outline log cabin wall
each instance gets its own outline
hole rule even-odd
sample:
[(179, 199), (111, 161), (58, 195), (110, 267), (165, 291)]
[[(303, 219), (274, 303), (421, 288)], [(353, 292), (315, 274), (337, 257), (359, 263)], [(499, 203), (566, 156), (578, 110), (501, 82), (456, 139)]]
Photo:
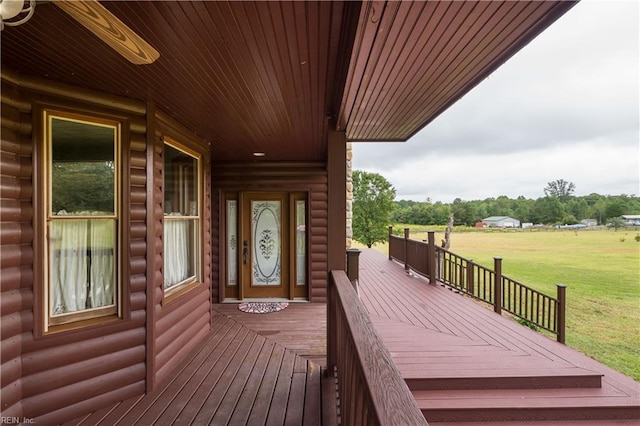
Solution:
[[(150, 105), (61, 84), (24, 78), (3, 71), (1, 96), (0, 187), (0, 312), (2, 416), (31, 418), (40, 424), (57, 424), (149, 391), (160, 381), (167, 377), (170, 371), (209, 329), (211, 298), (210, 238), (209, 231), (211, 198), (210, 157), (208, 146)], [(117, 117), (122, 121), (122, 198), (121, 218), (123, 231), (121, 244), (122, 318), (111, 322), (47, 334), (43, 332), (40, 324), (43, 294), (42, 276), (42, 227), (38, 218), (38, 181), (43, 175), (34, 167), (38, 162), (38, 144), (42, 144), (42, 107), (59, 108), (86, 114), (97, 113)], [(202, 283), (169, 302), (162, 298), (163, 239), (163, 182), (162, 139), (163, 135), (170, 135), (202, 153), (203, 180)]]
[[(53, 424), (77, 417), (92, 408), (104, 406), (145, 392), (146, 238), (145, 220), (146, 210), (145, 111), (144, 104), (129, 101), (115, 102), (113, 97), (91, 93), (75, 88), (25, 80), (2, 74), (2, 118), (0, 211), (2, 224), (0, 279), (2, 327), (2, 415), (32, 418), (39, 424)], [(44, 261), (40, 249), (44, 243), (36, 206), (39, 172), (35, 170), (37, 145), (42, 143), (41, 120), (37, 105), (123, 117), (123, 153), (123, 186), (129, 190), (122, 193), (123, 209), (121, 219), (132, 232), (124, 234), (121, 246), (122, 260), (123, 314), (121, 320), (54, 333), (47, 335), (38, 330), (43, 288), (40, 270)]]
[[(155, 278), (150, 281), (153, 288), (149, 291), (153, 296), (153, 306), (149, 306), (153, 327), (149, 332), (148, 344), (154, 347), (149, 363), (154, 366), (150, 371), (154, 375), (149, 378), (151, 385), (164, 380), (186, 354), (191, 351), (210, 329), (211, 311), (211, 240), (210, 233), (211, 211), (211, 177), (210, 148), (205, 142), (199, 139), (166, 114), (155, 111), (155, 136), (150, 144), (151, 150), (153, 193), (153, 205), (151, 209), (153, 220), (153, 242), (155, 255), (150, 275)], [(204, 183), (202, 198), (202, 224), (201, 237), (203, 254), (202, 267), (202, 283), (167, 303), (163, 291), (163, 263), (162, 259), (164, 247), (163, 235), (164, 209), (164, 160), (164, 137), (170, 137), (201, 155), (201, 165)]]
[(224, 214), (223, 193), (247, 191), (255, 192), (268, 191), (278, 191), (289, 192), (300, 191), (308, 193), (309, 224), (308, 240), (309, 260), (309, 301), (327, 303), (328, 265), (328, 239), (327, 235), (328, 219), (328, 182), (326, 165), (322, 163), (242, 163), (238, 164), (214, 165), (212, 180), (212, 258), (213, 276), (212, 295), (214, 302), (221, 302), (224, 285), (223, 256), (225, 243), (224, 234), (221, 229), (221, 219)]

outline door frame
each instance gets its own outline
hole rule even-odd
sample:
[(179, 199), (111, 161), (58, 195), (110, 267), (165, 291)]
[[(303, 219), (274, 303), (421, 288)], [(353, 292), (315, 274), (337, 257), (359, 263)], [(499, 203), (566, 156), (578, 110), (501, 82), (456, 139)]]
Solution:
[[(309, 191), (253, 191), (226, 191), (221, 194), (220, 247), (221, 252), (220, 261), (220, 302), (225, 301), (252, 299), (268, 299), (309, 300), (311, 282), (309, 273), (311, 261), (310, 246), (310, 218)], [(275, 195), (282, 200), (282, 223), (286, 224), (287, 229), (281, 239), (283, 260), (281, 264), (283, 280), (286, 275), (288, 290), (276, 296), (270, 296), (268, 291), (264, 292), (257, 291), (264, 294), (252, 294), (249, 287), (249, 293), (243, 284), (247, 274), (251, 273), (251, 262), (248, 258), (248, 267), (243, 267), (243, 242), (251, 233), (251, 213), (250, 200), (255, 199), (273, 200)], [(234, 256), (229, 248), (228, 201), (235, 201), (236, 211), (236, 232), (235, 245), (236, 284), (229, 284), (229, 256)], [(303, 233), (303, 242), (297, 241), (299, 234), (297, 230), (301, 225), (297, 223), (296, 216), (300, 201), (304, 201), (304, 212), (301, 212)], [(302, 272), (300, 276), (304, 283), (299, 285), (297, 251), (299, 247), (304, 252)]]

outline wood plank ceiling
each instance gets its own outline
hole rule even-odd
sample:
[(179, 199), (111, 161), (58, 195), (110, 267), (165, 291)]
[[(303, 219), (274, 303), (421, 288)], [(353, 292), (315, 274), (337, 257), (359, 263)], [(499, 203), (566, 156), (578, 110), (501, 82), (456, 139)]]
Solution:
[(405, 140), (434, 118), (573, 5), (569, 2), (367, 2), (361, 7), (359, 2), (294, 1), (286, 2), (164, 1), (110, 1), (102, 4), (160, 52), (160, 58), (151, 65), (132, 65), (52, 4), (38, 4), (32, 20), (18, 27), (5, 28), (1, 37), (2, 70), (8, 72), (39, 77), (145, 101), (151, 101), (213, 145), (214, 162), (253, 161), (252, 152), (266, 152), (266, 160), (291, 161), (326, 161), (326, 136), (331, 122), (346, 133), (349, 140)]
[(429, 123), (573, 6), (576, 2), (534, 1), (477, 1), (381, 2), (367, 2), (362, 10), (346, 87), (339, 114), (338, 127), (345, 130), (350, 141), (405, 141)]

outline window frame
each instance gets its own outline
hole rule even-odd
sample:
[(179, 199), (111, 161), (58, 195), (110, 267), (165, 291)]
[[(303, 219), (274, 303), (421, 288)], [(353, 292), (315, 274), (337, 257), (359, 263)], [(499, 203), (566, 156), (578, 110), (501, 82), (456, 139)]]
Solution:
[[(165, 221), (168, 220), (186, 219), (195, 221), (195, 230), (192, 232), (196, 240), (191, 243), (193, 251), (192, 267), (194, 274), (168, 288), (164, 288), (164, 278), (162, 288), (164, 302), (169, 302), (177, 298), (203, 282), (203, 258), (204, 254), (203, 243), (203, 226), (204, 208), (203, 204), (204, 196), (204, 184), (203, 155), (199, 152), (180, 142), (175, 138), (168, 136), (162, 136), (163, 158), (163, 239), (166, 238), (165, 233)], [(174, 217), (168, 216), (166, 212), (165, 197), (167, 190), (167, 185), (164, 154), (166, 151), (166, 145), (192, 158), (196, 161), (197, 171), (194, 175), (197, 186), (197, 215), (182, 216)], [(164, 263), (163, 266), (163, 277), (166, 272)], [(163, 263), (167, 255), (163, 253)]]
[[(38, 123), (42, 137), (33, 156), (40, 171), (35, 177), (34, 187), (39, 188), (35, 201), (36, 215), (39, 219), (36, 228), (36, 235), (41, 235), (34, 243), (34, 247), (41, 258), (41, 267), (36, 274), (41, 283), (36, 293), (40, 298), (38, 316), (42, 317), (38, 323), (42, 328), (36, 327), (37, 334), (45, 335), (107, 322), (124, 318), (123, 276), (122, 271), (123, 241), (123, 184), (126, 180), (124, 173), (126, 161), (122, 160), (125, 127), (122, 119), (89, 112), (77, 112), (54, 107), (43, 106), (38, 111), (41, 119)], [(54, 119), (58, 119), (85, 124), (113, 128), (114, 132), (114, 175), (113, 190), (114, 202), (112, 215), (80, 215), (58, 216), (53, 213), (53, 128), (52, 124)], [(90, 308), (53, 316), (51, 304), (52, 288), (52, 251), (50, 239), (52, 223), (74, 219), (84, 220), (101, 219), (112, 220), (114, 228), (113, 281), (113, 304), (104, 307)]]

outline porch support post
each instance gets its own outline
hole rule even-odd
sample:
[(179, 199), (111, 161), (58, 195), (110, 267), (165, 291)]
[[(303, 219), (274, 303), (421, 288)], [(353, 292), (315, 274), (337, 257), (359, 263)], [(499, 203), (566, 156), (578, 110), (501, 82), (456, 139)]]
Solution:
[(502, 296), (502, 257), (494, 257), (494, 312), (501, 314)]
[(557, 320), (557, 341), (565, 345), (565, 332), (566, 310), (566, 285), (562, 284), (557, 284), (557, 297), (558, 301)]
[(410, 231), (409, 228), (404, 228), (403, 252), (404, 264), (404, 268), (407, 272), (409, 270), (408, 257), (408, 248), (407, 239), (408, 241), (410, 235)]
[(428, 231), (428, 237), (427, 244), (428, 242), (427, 253), (427, 276), (428, 274), (430, 284), (435, 284), (437, 280), (436, 273), (436, 262), (435, 239), (435, 231)]
[[(327, 146), (328, 208), (327, 241), (328, 250), (327, 257), (327, 343), (327, 375), (333, 376), (336, 363), (337, 350), (336, 305), (336, 297), (335, 284), (331, 278), (331, 270), (346, 271), (346, 205), (347, 175), (346, 154), (347, 148), (346, 133), (335, 131), (335, 123), (330, 123), (329, 128)], [(314, 288), (310, 288), (310, 301), (313, 301)]]
[(393, 234), (393, 226), (390, 225), (388, 228), (388, 260), (392, 260), (391, 251), (391, 238)]
[(346, 133), (330, 130), (328, 137), (328, 162), (327, 166), (328, 172), (328, 270), (346, 270), (346, 264), (345, 251), (346, 249), (346, 192), (347, 188), (346, 183), (347, 176), (346, 169)]

